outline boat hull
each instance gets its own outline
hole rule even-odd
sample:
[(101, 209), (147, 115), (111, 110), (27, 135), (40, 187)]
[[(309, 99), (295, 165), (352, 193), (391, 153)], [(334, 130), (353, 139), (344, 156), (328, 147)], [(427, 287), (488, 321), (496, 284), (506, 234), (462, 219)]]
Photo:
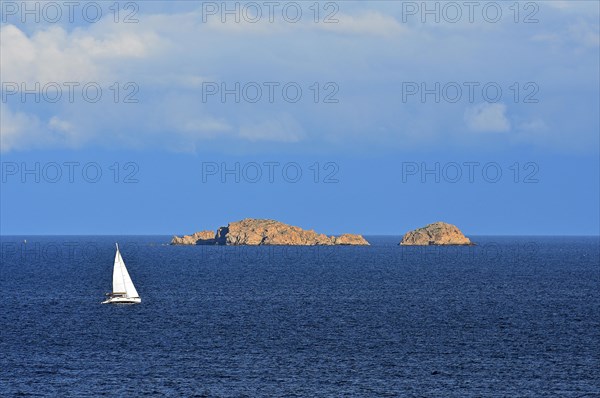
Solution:
[(141, 298), (137, 297), (138, 298), (122, 297), (112, 297), (102, 302), (102, 304), (137, 304), (141, 303)]

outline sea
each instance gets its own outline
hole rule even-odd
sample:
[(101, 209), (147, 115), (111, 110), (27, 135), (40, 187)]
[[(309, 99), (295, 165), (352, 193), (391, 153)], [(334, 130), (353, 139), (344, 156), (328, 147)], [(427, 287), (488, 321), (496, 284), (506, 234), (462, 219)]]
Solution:
[[(143, 396), (232, 397), (600, 397), (600, 237), (471, 237), (476, 247), (399, 247), (400, 236), (367, 236), (369, 247), (334, 246), (308, 247), (264, 246), (259, 247), (169, 246), (170, 236), (2, 236), (0, 278), (0, 397), (41, 396), (62, 397)], [(143, 303), (137, 305), (101, 305), (111, 287), (116, 241)]]

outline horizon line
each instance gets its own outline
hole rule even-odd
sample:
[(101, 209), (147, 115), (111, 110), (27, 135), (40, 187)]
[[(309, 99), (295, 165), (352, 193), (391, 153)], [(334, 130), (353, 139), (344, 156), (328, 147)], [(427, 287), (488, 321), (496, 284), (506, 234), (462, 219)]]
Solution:
[[(41, 236), (39, 237), (50, 236), (107, 236), (105, 237), (114, 236), (149, 236), (147, 237), (156, 236), (178, 236), (173, 234), (116, 234), (113, 233), (109, 234), (0, 234), (0, 237), (28, 237)], [(465, 236), (482, 237), (600, 237), (600, 234), (548, 234), (546, 235), (536, 234), (465, 234)], [(358, 234), (363, 236), (382, 237), (391, 237), (404, 236), (404, 234)], [(340, 235), (339, 234), (324, 234), (327, 235)]]

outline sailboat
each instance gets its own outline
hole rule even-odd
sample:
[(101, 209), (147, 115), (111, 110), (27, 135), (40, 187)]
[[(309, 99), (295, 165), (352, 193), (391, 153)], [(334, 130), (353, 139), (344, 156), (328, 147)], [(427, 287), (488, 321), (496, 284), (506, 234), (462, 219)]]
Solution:
[(141, 303), (141, 299), (138, 294), (129, 274), (119, 250), (118, 244), (116, 244), (116, 251), (113, 272), (113, 289), (112, 293), (107, 293), (108, 298), (101, 304), (134, 304)]

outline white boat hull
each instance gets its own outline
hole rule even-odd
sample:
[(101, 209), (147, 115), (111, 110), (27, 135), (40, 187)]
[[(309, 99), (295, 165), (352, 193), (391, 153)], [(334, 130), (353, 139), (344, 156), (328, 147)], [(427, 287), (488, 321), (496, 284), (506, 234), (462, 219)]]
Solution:
[(124, 297), (112, 297), (102, 302), (102, 304), (137, 304), (141, 303), (141, 298), (137, 297), (136, 298)]

